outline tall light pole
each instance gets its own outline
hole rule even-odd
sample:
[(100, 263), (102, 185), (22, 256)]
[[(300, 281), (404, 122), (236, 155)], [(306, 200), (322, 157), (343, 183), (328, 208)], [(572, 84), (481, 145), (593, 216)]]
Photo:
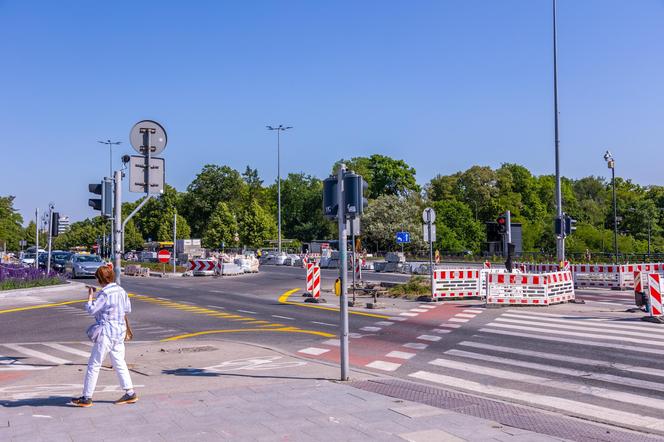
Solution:
[(615, 175), (615, 161), (610, 151), (607, 150), (604, 155), (604, 159), (607, 163), (608, 168), (612, 170), (612, 188), (613, 198), (614, 238), (614, 251), (615, 255), (614, 260), (614, 264), (618, 264), (618, 252), (617, 231), (617, 205), (616, 198)]
[(278, 143), (277, 154), (278, 190), (278, 253), (281, 254), (282, 250), (281, 218), (281, 189), (280, 166), (280, 133), (286, 130), (294, 128), (290, 126), (285, 126), (281, 125), (275, 127), (271, 126), (266, 126), (268, 130), (277, 131), (277, 139)]
[[(563, 213), (562, 206), (560, 169), (559, 158), (559, 123), (558, 100), (557, 67), (557, 5), (556, 0), (553, 0), (553, 78), (554, 104), (555, 160), (556, 186), (555, 184), (557, 217), (562, 226)], [(565, 260), (565, 241), (564, 228), (557, 237), (557, 260), (560, 262)]]

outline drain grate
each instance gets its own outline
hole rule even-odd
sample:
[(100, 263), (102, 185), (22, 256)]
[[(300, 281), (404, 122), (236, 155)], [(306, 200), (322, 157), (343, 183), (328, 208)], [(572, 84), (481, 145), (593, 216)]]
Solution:
[(638, 441), (650, 441), (664, 440), (659, 437), (631, 431), (613, 428), (577, 419), (563, 417), (549, 413), (535, 410), (527, 407), (506, 403), (424, 385), (395, 379), (375, 379), (371, 380), (351, 382), (350, 385), (356, 388), (377, 393), (388, 396), (420, 403), (498, 422), (503, 425), (526, 430), (555, 437), (578, 441), (604, 441), (609, 442)]

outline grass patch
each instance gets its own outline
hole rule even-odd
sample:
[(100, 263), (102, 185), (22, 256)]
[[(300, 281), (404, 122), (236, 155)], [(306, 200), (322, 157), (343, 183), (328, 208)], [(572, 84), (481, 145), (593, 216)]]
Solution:
[(0, 281), (0, 291), (5, 290), (21, 289), (48, 286), (57, 285), (65, 283), (60, 277), (50, 277), (46, 278), (31, 280), (9, 279)]
[(424, 276), (412, 276), (408, 282), (394, 286), (388, 289), (388, 293), (390, 297), (398, 297), (410, 299), (415, 299), (423, 295), (431, 295), (430, 280)]

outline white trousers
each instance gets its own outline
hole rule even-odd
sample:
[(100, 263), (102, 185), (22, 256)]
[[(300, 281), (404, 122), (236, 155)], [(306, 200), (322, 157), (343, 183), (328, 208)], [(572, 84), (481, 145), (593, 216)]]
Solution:
[(133, 388), (132, 383), (125, 360), (125, 352), (124, 339), (112, 340), (105, 336), (100, 336), (95, 343), (92, 349), (88, 364), (84, 382), (83, 396), (91, 398), (94, 392), (96, 385), (100, 368), (107, 354), (110, 354), (111, 361), (118, 378), (120, 385), (123, 390), (128, 390)]

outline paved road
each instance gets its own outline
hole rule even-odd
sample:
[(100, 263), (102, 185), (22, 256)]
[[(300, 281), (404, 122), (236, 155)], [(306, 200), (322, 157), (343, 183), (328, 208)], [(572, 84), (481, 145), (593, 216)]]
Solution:
[[(430, 304), (407, 302), (396, 303), (384, 311), (363, 311), (351, 315), (351, 362), (353, 366), (438, 387), (455, 389), (620, 426), (664, 433), (664, 370), (660, 367), (664, 350), (664, 328), (640, 320), (642, 314), (627, 312), (634, 302), (630, 293), (594, 290), (577, 292), (586, 303), (534, 308), (486, 309), (480, 301), (470, 301)], [(298, 293), (286, 294), (304, 284), (301, 269), (274, 268), (255, 275), (232, 278), (123, 279), (125, 287), (134, 294), (132, 319), (139, 340), (184, 339), (233, 339), (275, 347), (308, 358), (337, 363), (339, 354), (337, 333), (338, 312), (333, 305), (304, 306)], [(0, 354), (5, 356), (0, 373), (0, 382), (9, 381), (22, 364), (26, 371), (43, 369), (70, 361), (83, 361), (88, 345), (82, 342), (86, 320), (80, 301), (45, 308), (8, 312), (1, 315), (0, 334), (3, 338)], [(323, 273), (324, 284), (329, 284), (335, 275), (332, 271)]]

